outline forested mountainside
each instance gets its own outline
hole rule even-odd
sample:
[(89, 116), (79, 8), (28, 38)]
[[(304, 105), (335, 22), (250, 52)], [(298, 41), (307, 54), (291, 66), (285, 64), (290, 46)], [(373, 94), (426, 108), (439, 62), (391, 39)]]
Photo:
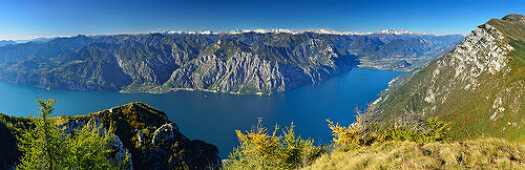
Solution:
[(236, 34), (183, 34), (160, 33), (137, 35), (90, 36), (81, 35), (68, 38), (58, 38), (47, 41), (36, 41), (0, 47), (0, 80), (52, 89), (141, 92), (159, 93), (182, 89), (221, 92), (259, 94), (269, 94), (286, 91), (306, 84), (319, 82), (332, 76), (349, 70), (357, 65), (368, 67), (406, 71), (423, 65), (443, 53), (455, 42), (463, 38), (459, 35), (439, 36), (420, 34), (397, 34), (379, 33), (367, 35), (354, 35), (322, 34), (311, 32), (305, 32), (297, 34), (285, 33), (264, 33), (249, 32)]
[(399, 85), (395, 85), (383, 92), (379, 99), (372, 103), (366, 116), (366, 121), (372, 121), (406, 123), (436, 117), (446, 121), (452, 122), (452, 135), (458, 139), (466, 139), (478, 136), (490, 136), (503, 137), (508, 139), (524, 141), (525, 135), (525, 15), (509, 15), (499, 19), (493, 19), (484, 24), (479, 26), (456, 47), (451, 51), (417, 71), (407, 80)]
[[(186, 137), (180, 132), (178, 127), (175, 123), (168, 120), (166, 113), (142, 103), (136, 103), (128, 104), (97, 112), (79, 116), (64, 116), (52, 118), (52, 120), (57, 126), (66, 128), (62, 132), (70, 133), (80, 129), (90, 121), (95, 121), (99, 124), (106, 130), (112, 126), (117, 137), (113, 142), (115, 159), (121, 159), (122, 155), (128, 152), (131, 159), (130, 164), (132, 169), (217, 169), (220, 165), (220, 160), (217, 147), (200, 140), (191, 140)], [(18, 163), (22, 153), (18, 148), (19, 138), (21, 134), (30, 129), (35, 128), (34, 117), (25, 118), (23, 117), (13, 117), (0, 113), (0, 137), (2, 137), (0, 143), (0, 169), (7, 169), (13, 167)]]

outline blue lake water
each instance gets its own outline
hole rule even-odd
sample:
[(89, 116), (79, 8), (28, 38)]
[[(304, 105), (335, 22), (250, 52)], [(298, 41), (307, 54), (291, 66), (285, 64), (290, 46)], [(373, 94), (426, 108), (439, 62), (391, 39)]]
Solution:
[(162, 110), (166, 112), (170, 120), (176, 123), (180, 128), (183, 134), (192, 139), (200, 139), (218, 146), (221, 157), (227, 156), (231, 149), (238, 144), (234, 129), (249, 130), (257, 121), (257, 117), (262, 117), (264, 125), (271, 129), (277, 122), (281, 127), (287, 126), (293, 121), (296, 126), (297, 133), (304, 138), (314, 138), (317, 144), (328, 144), (332, 139), (330, 131), (325, 120), (327, 119), (347, 125), (355, 121), (354, 110), (357, 106), (362, 107), (376, 99), (379, 92), (387, 87), (390, 80), (402, 74), (401, 72), (386, 71), (362, 68), (355, 68), (350, 71), (317, 84), (304, 86), (284, 93), (270, 96), (244, 95), (236, 95), (216, 93), (180, 91), (166, 94), (133, 94), (113, 92), (89, 92), (54, 90), (50, 90), (4, 82), (0, 82), (0, 112), (17, 116), (37, 115), (36, 97), (56, 99), (55, 108), (55, 115), (75, 115), (93, 112), (132, 102), (139, 101)]

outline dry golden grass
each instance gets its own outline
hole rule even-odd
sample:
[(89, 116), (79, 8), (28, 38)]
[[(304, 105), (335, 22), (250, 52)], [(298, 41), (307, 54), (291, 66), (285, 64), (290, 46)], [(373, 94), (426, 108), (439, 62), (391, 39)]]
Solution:
[(397, 141), (389, 141), (358, 149), (345, 152), (336, 151), (331, 154), (326, 154), (315, 161), (311, 166), (304, 168), (305, 169), (339, 170), (344, 169), (525, 169), (525, 143), (513, 143), (501, 139), (489, 138), (484, 139), (470, 140), (463, 142), (459, 142), (443, 143), (437, 142), (420, 145), (416, 143), (405, 141), (401, 142)]

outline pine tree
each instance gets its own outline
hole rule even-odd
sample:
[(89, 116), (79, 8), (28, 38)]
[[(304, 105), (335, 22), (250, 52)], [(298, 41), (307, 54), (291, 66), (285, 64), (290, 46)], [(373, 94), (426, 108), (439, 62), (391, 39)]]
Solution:
[[(108, 160), (108, 158), (114, 150), (111, 146), (112, 141), (114, 137), (112, 128), (106, 131), (94, 120), (96, 119), (91, 119), (87, 124), (80, 129), (75, 130), (75, 136), (67, 136), (65, 145), (67, 148), (66, 158), (68, 163), (66, 169), (84, 169), (88, 170), (95, 169), (123, 169), (118, 166), (116, 160)], [(126, 153), (126, 157), (121, 164), (126, 165), (129, 160), (129, 156)]]
[(41, 110), (39, 118), (33, 119), (34, 129), (29, 129), (18, 138), (19, 142), (18, 147), (24, 154), (20, 160), (19, 169), (41, 169), (45, 170), (66, 169), (128, 169), (130, 159), (127, 152), (123, 161), (119, 163), (115, 160), (109, 159), (113, 152), (112, 143), (115, 136), (111, 127), (106, 132), (100, 123), (98, 124), (92, 119), (80, 129), (75, 129), (74, 134), (65, 134), (63, 129), (59, 129), (54, 122), (48, 118), (52, 113), (55, 100), (37, 100), (37, 103)]
[(18, 138), (19, 142), (18, 147), (24, 154), (21, 158), (18, 168), (23, 169), (61, 169), (62, 161), (62, 153), (63, 139), (61, 133), (53, 123), (48, 118), (52, 113), (55, 100), (39, 100), (37, 97), (37, 105), (41, 108), (40, 117), (33, 120), (35, 128), (31, 129), (24, 133)]

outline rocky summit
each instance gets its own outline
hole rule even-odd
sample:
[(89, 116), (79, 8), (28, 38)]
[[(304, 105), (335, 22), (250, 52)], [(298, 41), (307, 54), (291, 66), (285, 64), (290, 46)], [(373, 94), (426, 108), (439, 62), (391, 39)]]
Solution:
[(380, 97), (370, 105), (369, 111), (365, 116), (367, 121), (392, 121), (398, 123), (406, 123), (436, 117), (449, 121), (453, 124), (452, 134), (457, 138), (463, 139), (475, 136), (495, 136), (524, 141), (525, 132), (525, 24), (523, 15), (508, 15), (501, 19), (493, 19), (475, 29), (457, 46), (451, 51), (424, 67), (416, 71), (399, 85), (393, 85), (382, 93)]

